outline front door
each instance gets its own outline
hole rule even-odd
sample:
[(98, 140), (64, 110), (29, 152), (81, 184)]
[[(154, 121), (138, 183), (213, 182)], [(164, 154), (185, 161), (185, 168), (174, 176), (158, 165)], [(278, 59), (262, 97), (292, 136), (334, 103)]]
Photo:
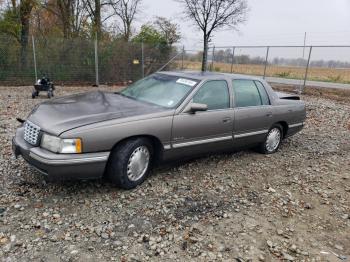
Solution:
[(234, 125), (234, 143), (236, 147), (245, 146), (262, 142), (267, 134), (269, 129), (272, 125), (273, 117), (272, 113), (273, 111), (266, 91), (263, 85), (259, 81), (247, 80), (233, 80), (234, 102), (235, 106), (234, 111), (235, 116)]
[(207, 111), (191, 113), (182, 112), (174, 116), (172, 134), (172, 147), (175, 149), (185, 149), (185, 151), (190, 148), (191, 153), (210, 151), (217, 149), (228, 147), (232, 147), (232, 136), (234, 115), (231, 107), (229, 86), (225, 80), (213, 80), (204, 83), (193, 97), (192, 102), (195, 103), (205, 104), (209, 107)]

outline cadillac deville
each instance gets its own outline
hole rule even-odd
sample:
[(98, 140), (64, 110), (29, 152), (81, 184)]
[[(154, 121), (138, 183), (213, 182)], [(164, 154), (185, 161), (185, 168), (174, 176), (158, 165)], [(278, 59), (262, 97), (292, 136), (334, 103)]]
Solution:
[(134, 188), (145, 180), (153, 166), (163, 161), (217, 151), (232, 150), (255, 146), (261, 153), (268, 154), (276, 152), (284, 138), (295, 134), (303, 128), (306, 115), (304, 103), (296, 96), (275, 92), (263, 79), (247, 76), (230, 74), (191, 72), (158, 72), (134, 83), (120, 92), (106, 92), (96, 91), (57, 98), (37, 105), (18, 128), (13, 139), (13, 150), (16, 157), (20, 155), (32, 166), (40, 172), (54, 179), (76, 178), (81, 179), (97, 178), (105, 176), (118, 186), (127, 189)]

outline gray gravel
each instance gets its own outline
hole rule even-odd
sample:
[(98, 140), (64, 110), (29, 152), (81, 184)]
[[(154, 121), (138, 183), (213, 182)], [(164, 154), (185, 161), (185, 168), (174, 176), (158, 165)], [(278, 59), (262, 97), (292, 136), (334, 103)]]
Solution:
[[(161, 167), (153, 172), (151, 177), (141, 186), (131, 191), (123, 191), (104, 181), (48, 183), (38, 174), (27, 166), (23, 160), (14, 160), (11, 151), (11, 138), (17, 125), (15, 117), (25, 117), (36, 102), (44, 101), (45, 97), (34, 100), (30, 99), (31, 87), (0, 87), (0, 137), (2, 142), (0, 160), (0, 261), (194, 261), (337, 261), (350, 255), (350, 105), (314, 97), (302, 97), (307, 103), (308, 118), (305, 129), (299, 134), (284, 141), (280, 151), (273, 155), (262, 155), (249, 150), (233, 154), (222, 154)], [(86, 91), (92, 88), (65, 87), (58, 89), (57, 95)]]

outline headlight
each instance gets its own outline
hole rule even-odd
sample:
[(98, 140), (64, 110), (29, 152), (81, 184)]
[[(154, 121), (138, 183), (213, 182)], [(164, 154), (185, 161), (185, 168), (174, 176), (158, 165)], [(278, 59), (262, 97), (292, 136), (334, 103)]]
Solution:
[(60, 152), (61, 143), (61, 139), (57, 137), (45, 134), (43, 134), (41, 141), (41, 147), (42, 147), (48, 150), (53, 152), (58, 153)]
[(41, 147), (46, 149), (55, 153), (81, 153), (82, 151), (82, 144), (81, 139), (62, 139), (58, 137), (49, 135), (47, 134), (43, 134), (41, 141)]

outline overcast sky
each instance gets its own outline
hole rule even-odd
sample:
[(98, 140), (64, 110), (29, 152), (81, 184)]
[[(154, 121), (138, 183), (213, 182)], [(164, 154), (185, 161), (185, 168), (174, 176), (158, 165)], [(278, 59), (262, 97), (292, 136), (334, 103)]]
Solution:
[[(307, 32), (307, 45), (350, 45), (350, 0), (247, 0), (250, 10), (248, 14), (246, 23), (239, 26), (239, 32), (227, 31), (215, 32), (213, 39), (213, 43), (217, 46), (246, 45), (303, 45), (304, 37), (304, 32)], [(150, 20), (155, 16), (163, 16), (172, 19), (180, 25), (183, 38), (181, 41), (186, 47), (186, 49), (200, 49), (202, 46), (201, 35), (198, 29), (189, 22), (184, 21), (182, 13), (182, 8), (180, 4), (173, 0), (143, 0), (143, 18), (139, 18), (139, 24)]]

